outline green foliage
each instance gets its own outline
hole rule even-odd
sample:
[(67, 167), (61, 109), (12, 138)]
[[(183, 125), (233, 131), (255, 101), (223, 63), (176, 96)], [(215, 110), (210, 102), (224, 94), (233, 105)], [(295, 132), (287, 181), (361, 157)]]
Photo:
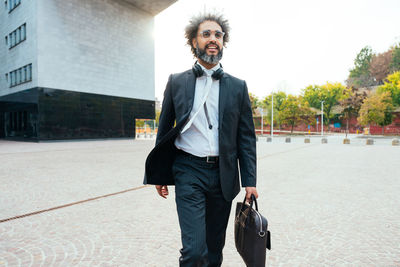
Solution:
[(135, 124), (137, 128), (138, 127), (144, 127), (144, 121), (142, 120), (136, 120)]
[(376, 83), (371, 75), (369, 70), (371, 61), (373, 56), (372, 49), (369, 46), (363, 47), (356, 57), (354, 61), (354, 68), (350, 70), (349, 76), (346, 84), (350, 87), (357, 87), (355, 88), (370, 86)]
[(293, 133), (293, 129), (296, 124), (300, 122), (305, 122), (307, 123), (314, 119), (313, 116), (313, 112), (310, 110), (308, 105), (303, 105), (306, 103), (301, 96), (294, 96), (289, 94), (286, 99), (282, 103), (282, 108), (279, 114), (280, 119), (283, 124), (287, 124), (291, 126), (291, 133)]
[(397, 44), (397, 45), (393, 47), (392, 52), (392, 59), (390, 65), (390, 70), (391, 72), (400, 71), (400, 44)]
[(340, 83), (331, 83), (327, 82), (327, 83), (321, 86), (317, 85), (311, 85), (302, 90), (303, 97), (303, 101), (306, 101), (308, 105), (312, 107), (317, 109), (321, 109), (321, 101), (324, 101), (324, 120), (325, 124), (329, 124), (329, 121), (332, 117), (331, 111), (333, 106), (339, 104), (339, 101), (348, 97), (348, 92), (345, 86)]
[(395, 106), (400, 106), (400, 71), (395, 72), (395, 73), (388, 75), (387, 80), (384, 84), (378, 88), (377, 92), (380, 93), (388, 92), (390, 95), (392, 99), (392, 104)]
[(373, 123), (382, 126), (388, 125), (392, 123), (393, 115), (392, 116), (393, 109), (392, 100), (389, 92), (383, 92), (381, 93), (377, 93), (373, 94), (366, 98), (360, 110), (358, 120), (359, 123), (364, 126)]
[(161, 111), (156, 111), (156, 117), (155, 117), (157, 128), (159, 124), (159, 120)]
[[(287, 97), (286, 93), (281, 91), (277, 91), (279, 92), (273, 93), (274, 103), (273, 107), (274, 109), (274, 124), (278, 124), (279, 128), (281, 125), (281, 120), (279, 115), (281, 110), (282, 110), (282, 104)], [(263, 103), (264, 108), (267, 122), (271, 124), (272, 103), (272, 94), (271, 94), (264, 98)]]
[(254, 115), (255, 111), (259, 105), (259, 100), (257, 96), (251, 93), (249, 93), (250, 103), (251, 101), (251, 108)]
[(372, 50), (369, 46), (365, 46), (367, 47), (362, 48), (358, 55), (356, 57), (354, 61), (354, 67), (350, 72), (350, 77), (359, 77), (364, 74), (369, 74), (369, 68), (372, 57)]

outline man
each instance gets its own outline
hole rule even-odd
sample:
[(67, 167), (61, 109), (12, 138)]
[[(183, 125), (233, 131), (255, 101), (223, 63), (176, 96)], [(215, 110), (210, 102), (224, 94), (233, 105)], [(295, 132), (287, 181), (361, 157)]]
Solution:
[(222, 252), (225, 242), (225, 235), (232, 201), (240, 190), (238, 164), (240, 168), (241, 187), (245, 187), (247, 201), (253, 193), (258, 198), (256, 187), (256, 140), (250, 103), (246, 83), (224, 72), (219, 62), (222, 57), (224, 47), (229, 40), (229, 25), (222, 15), (212, 14), (204, 14), (193, 18), (185, 30), (185, 36), (197, 61), (192, 69), (181, 73), (170, 75), (164, 95), (156, 144), (146, 160), (145, 184), (154, 184), (159, 195), (165, 199), (168, 194), (168, 185), (175, 185), (176, 204), (181, 232), (182, 244), (180, 266), (222, 266)]

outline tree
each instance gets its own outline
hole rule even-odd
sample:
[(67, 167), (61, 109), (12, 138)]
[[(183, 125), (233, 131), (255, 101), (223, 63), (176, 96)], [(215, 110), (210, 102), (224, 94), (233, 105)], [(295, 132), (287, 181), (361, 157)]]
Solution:
[(374, 123), (382, 127), (382, 134), (384, 134), (384, 126), (388, 125), (392, 123), (393, 115), (392, 116), (393, 109), (392, 100), (389, 92), (385, 92), (381, 93), (376, 93), (371, 95), (365, 99), (360, 109), (358, 120), (359, 123), (364, 126)]
[(372, 52), (371, 47), (367, 46), (363, 48), (357, 55), (354, 61), (354, 68), (350, 70), (349, 76), (346, 82), (349, 87), (355, 87), (357, 88), (370, 86), (376, 84), (376, 83), (371, 75), (369, 70), (372, 57)]
[[(286, 93), (281, 91), (277, 91), (279, 92), (273, 93), (274, 97), (274, 106), (273, 104), (274, 110), (274, 122), (278, 124), (279, 130), (281, 127), (281, 120), (279, 115), (282, 109), (282, 104), (283, 102), (287, 97)], [(272, 94), (271, 94), (264, 98), (263, 102), (266, 112), (267, 116), (267, 120), (271, 125), (271, 119), (272, 99)]]
[(392, 48), (392, 59), (389, 67), (391, 72), (393, 72), (400, 71), (400, 43), (396, 45)]
[(313, 114), (309, 107), (302, 104), (306, 102), (304, 102), (301, 96), (288, 95), (286, 99), (282, 102), (282, 109), (280, 112), (279, 116), (281, 119), (282, 123), (287, 124), (291, 126), (291, 133), (293, 133), (294, 125), (302, 121), (307, 122), (313, 120)]
[(392, 104), (395, 106), (400, 106), (400, 71), (399, 71), (387, 76), (387, 81), (385, 81), (384, 85), (380, 86), (377, 91), (379, 93), (388, 92), (390, 95), (392, 99)]
[(321, 101), (324, 101), (324, 123), (329, 124), (330, 119), (333, 117), (331, 113), (332, 107), (340, 103), (339, 101), (347, 97), (346, 91), (346, 87), (340, 83), (331, 83), (327, 82), (326, 84), (321, 86), (315, 85), (309, 86), (305, 88), (302, 92), (305, 101), (307, 101), (310, 106), (317, 109), (321, 109)]
[(345, 94), (349, 96), (339, 101), (340, 104), (343, 109), (343, 113), (342, 118), (346, 119), (346, 139), (349, 129), (349, 120), (351, 116), (358, 115), (358, 113), (364, 100), (367, 96), (366, 92), (365, 91), (361, 93), (358, 89), (354, 88), (350, 88), (352, 89), (346, 90)]
[(377, 84), (383, 84), (383, 80), (390, 74), (390, 67), (392, 60), (392, 50), (389, 50), (385, 52), (380, 54), (374, 55), (372, 57), (369, 70), (372, 77), (373, 77)]
[(259, 104), (259, 100), (257, 96), (251, 93), (249, 93), (250, 103), (251, 101), (251, 108), (254, 116), (255, 113), (255, 109), (256, 110)]

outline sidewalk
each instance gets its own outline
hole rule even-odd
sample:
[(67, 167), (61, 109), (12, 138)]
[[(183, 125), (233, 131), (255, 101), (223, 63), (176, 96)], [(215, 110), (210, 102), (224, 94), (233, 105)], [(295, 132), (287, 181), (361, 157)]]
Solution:
[[(129, 189), (134, 190), (22, 218), (0, 223), (0, 266), (178, 266), (180, 239), (174, 199), (174, 188), (170, 186), (170, 197), (166, 200), (159, 198), (152, 186), (142, 187), (145, 157), (154, 145), (154, 140), (111, 140), (107, 141), (93, 141), (42, 143), (27, 143), (0, 141), (0, 220)], [(260, 212), (269, 220), (272, 236), (272, 250), (267, 252), (267, 266), (400, 266), (400, 170), (399, 166), (400, 148), (385, 143), (369, 146), (358, 144), (344, 145), (329, 137), (328, 144), (321, 144), (320, 140), (311, 138), (311, 144), (304, 144), (304, 137), (287, 144), (277, 138), (272, 144), (260, 139), (258, 143), (258, 183)], [(224, 255), (224, 266), (244, 266), (234, 246), (233, 233), (233, 213), (237, 201), (242, 201), (244, 194), (243, 190), (233, 202)]]

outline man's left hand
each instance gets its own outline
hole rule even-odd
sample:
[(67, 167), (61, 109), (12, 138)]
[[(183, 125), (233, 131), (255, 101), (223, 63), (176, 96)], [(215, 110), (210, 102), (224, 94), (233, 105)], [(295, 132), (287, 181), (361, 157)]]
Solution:
[(246, 201), (249, 202), (250, 202), (251, 198), (252, 193), (253, 194), (257, 200), (258, 196), (258, 195), (256, 187), (245, 187), (246, 195)]

